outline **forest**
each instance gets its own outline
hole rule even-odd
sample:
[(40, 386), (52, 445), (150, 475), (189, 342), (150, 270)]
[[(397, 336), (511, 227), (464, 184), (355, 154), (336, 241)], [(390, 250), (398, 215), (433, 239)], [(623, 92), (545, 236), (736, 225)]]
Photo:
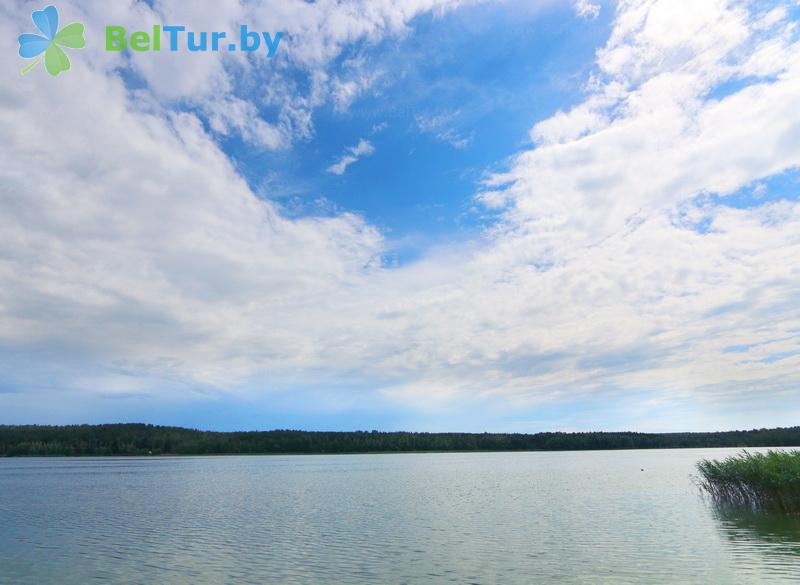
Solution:
[(329, 432), (286, 430), (235, 432), (219, 432), (135, 423), (129, 424), (74, 425), (66, 426), (22, 425), (0, 425), (0, 456), (111, 456), (136, 455), (281, 454), (388, 453), (398, 452), (582, 450), (714, 447), (755, 447), (800, 446), (800, 427), (715, 432), (675, 433), (602, 432), (474, 433), (383, 432), (377, 431)]

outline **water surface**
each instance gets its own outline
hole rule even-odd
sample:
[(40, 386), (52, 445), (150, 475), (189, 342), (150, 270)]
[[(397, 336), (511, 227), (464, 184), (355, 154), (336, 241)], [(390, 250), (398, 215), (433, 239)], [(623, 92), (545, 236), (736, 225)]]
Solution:
[(719, 457), (736, 452), (732, 448), (630, 451), (299, 456), (0, 459), (0, 583), (18, 585), (155, 584), (376, 584), (469, 583), (482, 584), (797, 583), (800, 572), (800, 520), (718, 512), (704, 503), (690, 479), (695, 461), (703, 457)]

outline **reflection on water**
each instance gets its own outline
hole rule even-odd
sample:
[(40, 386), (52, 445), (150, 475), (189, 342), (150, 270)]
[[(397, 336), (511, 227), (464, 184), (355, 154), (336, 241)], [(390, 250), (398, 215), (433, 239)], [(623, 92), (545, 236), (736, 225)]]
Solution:
[(0, 583), (17, 585), (154, 584), (453, 584), (725, 584), (796, 583), (800, 570), (797, 531), (793, 520), (711, 514), (690, 479), (699, 458), (723, 457), (736, 449), (549, 453), (472, 453), (334, 456), (83, 459), (0, 459)]
[(758, 512), (721, 505), (714, 505), (710, 509), (718, 524), (720, 533), (728, 542), (736, 563), (749, 563), (752, 553), (765, 555), (767, 567), (773, 570), (790, 569), (797, 566), (800, 555), (800, 516)]

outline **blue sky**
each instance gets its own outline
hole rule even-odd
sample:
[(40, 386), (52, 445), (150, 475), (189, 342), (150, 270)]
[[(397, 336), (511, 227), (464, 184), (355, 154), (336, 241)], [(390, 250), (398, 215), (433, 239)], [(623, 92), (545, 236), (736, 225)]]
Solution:
[[(138, 421), (228, 430), (266, 428), (507, 431), (574, 430), (707, 430), (796, 424), (800, 410), (800, 56), (797, 5), (790, 2), (632, 0), (616, 3), (585, 0), (230, 2), (59, 2), (62, 25), (77, 19), (86, 25), (87, 48), (69, 53), (73, 68), (52, 79), (41, 67), (21, 77), (16, 37), (33, 29), (30, 13), (44, 6), (24, 1), (1, 7), (5, 83), (0, 91), (0, 175), (0, 424)], [(156, 24), (183, 24), (190, 30), (286, 31), (274, 59), (261, 54), (106, 52), (101, 42), (107, 24), (146, 31)]]
[[(426, 247), (458, 238), (474, 238), (486, 224), (486, 213), (475, 208), (471, 199), (483, 175), (529, 143), (528, 130), (536, 122), (580, 101), (586, 76), (591, 71), (595, 49), (609, 35), (611, 11), (593, 20), (577, 19), (569, 2), (526, 11), (520, 3), (502, 7), (481, 4), (465, 7), (444, 17), (423, 13), (409, 22), (409, 34), (373, 45), (365, 41), (347, 49), (336, 61), (339, 66), (355, 58), (368, 59), (370, 68), (387, 72), (375, 92), (356, 101), (344, 113), (328, 103), (315, 112), (315, 135), (277, 157), (271, 153), (257, 153), (241, 142), (226, 145), (226, 152), (238, 163), (253, 188), (285, 205), (290, 212), (317, 211), (314, 204), (322, 197), (332, 208), (358, 211), (385, 231), (393, 241), (392, 258), (401, 261), (416, 258)], [(343, 176), (324, 172), (327, 168), (360, 139), (368, 139), (376, 151), (353, 164)], [(426, 132), (420, 129), (421, 120), (441, 120), (441, 126)], [(296, 73), (302, 82), (305, 72)]]

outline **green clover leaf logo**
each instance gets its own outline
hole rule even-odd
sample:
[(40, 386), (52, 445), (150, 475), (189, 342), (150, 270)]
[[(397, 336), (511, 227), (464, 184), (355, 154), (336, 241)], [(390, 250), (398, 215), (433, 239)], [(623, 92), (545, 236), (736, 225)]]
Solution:
[(19, 55), (24, 58), (35, 58), (35, 61), (21, 70), (21, 75), (28, 73), (41, 61), (43, 52), (46, 70), (52, 77), (70, 68), (70, 62), (66, 54), (61, 47), (79, 49), (85, 47), (84, 30), (84, 24), (75, 22), (68, 25), (59, 31), (58, 26), (59, 19), (57, 9), (53, 6), (49, 6), (42, 10), (32, 12), (32, 20), (43, 35), (25, 33), (19, 36)]

